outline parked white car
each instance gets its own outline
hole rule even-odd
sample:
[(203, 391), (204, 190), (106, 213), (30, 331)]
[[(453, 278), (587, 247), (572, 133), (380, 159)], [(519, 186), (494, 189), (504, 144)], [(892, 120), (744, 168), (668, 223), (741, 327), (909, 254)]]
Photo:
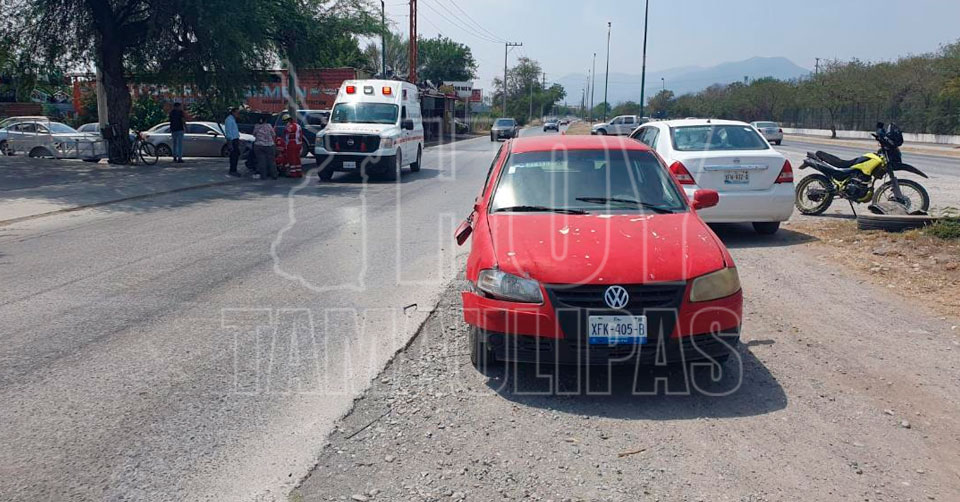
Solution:
[(591, 135), (618, 135), (623, 136), (631, 134), (635, 129), (647, 120), (635, 115), (622, 115), (613, 118), (608, 122), (603, 122), (593, 125), (591, 131)]
[(761, 121), (757, 121), (751, 123), (764, 137), (771, 144), (781, 145), (784, 135), (781, 126), (777, 122)]
[(98, 135), (81, 133), (66, 124), (50, 121), (45, 118), (41, 120), (8, 121), (0, 130), (0, 151), (7, 155), (24, 154), (36, 158), (81, 159), (88, 161), (97, 161), (106, 156), (106, 145)]
[(794, 188), (792, 167), (787, 159), (768, 144), (755, 128), (745, 122), (707, 119), (690, 119), (647, 123), (636, 130), (631, 137), (653, 148), (663, 159), (691, 200), (696, 190), (701, 188), (717, 190), (720, 195), (719, 205), (699, 212), (706, 222), (751, 222), (758, 233), (773, 234), (779, 229), (780, 223), (789, 219), (794, 209)]

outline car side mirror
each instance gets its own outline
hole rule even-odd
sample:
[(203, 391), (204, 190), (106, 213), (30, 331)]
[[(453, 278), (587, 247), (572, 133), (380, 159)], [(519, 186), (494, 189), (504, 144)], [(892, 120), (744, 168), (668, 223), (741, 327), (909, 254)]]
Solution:
[(401, 129), (409, 130), (413, 130), (414, 128), (414, 124), (413, 120), (408, 118), (409, 119), (403, 119), (401, 122)]
[(719, 194), (716, 190), (706, 189), (701, 189), (694, 192), (693, 209), (696, 210), (700, 210), (716, 206), (719, 202)]
[(462, 246), (470, 236), (473, 230), (471, 218), (468, 219), (461, 223), (458, 227), (455, 232), (455, 238), (457, 242), (458, 246)]

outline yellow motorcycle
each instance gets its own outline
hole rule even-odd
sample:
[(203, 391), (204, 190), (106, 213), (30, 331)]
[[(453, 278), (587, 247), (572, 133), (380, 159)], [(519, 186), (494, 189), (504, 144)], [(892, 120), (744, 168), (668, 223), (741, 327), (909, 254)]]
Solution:
[[(876, 212), (884, 212), (884, 203), (895, 203), (903, 206), (907, 213), (926, 212), (929, 208), (929, 195), (923, 186), (913, 180), (896, 178), (895, 171), (905, 171), (927, 178), (926, 174), (911, 165), (903, 163), (900, 148), (903, 143), (903, 134), (895, 124), (884, 127), (884, 123), (877, 123), (877, 132), (871, 135), (881, 144), (877, 153), (869, 153), (854, 159), (844, 160), (825, 152), (809, 153), (799, 169), (810, 167), (820, 172), (802, 179), (796, 186), (795, 203), (800, 213), (808, 215), (818, 215), (827, 210), (836, 197), (848, 200), (852, 210), (856, 213), (853, 203), (872, 203), (871, 208)], [(876, 183), (885, 177), (890, 179), (875, 189)]]

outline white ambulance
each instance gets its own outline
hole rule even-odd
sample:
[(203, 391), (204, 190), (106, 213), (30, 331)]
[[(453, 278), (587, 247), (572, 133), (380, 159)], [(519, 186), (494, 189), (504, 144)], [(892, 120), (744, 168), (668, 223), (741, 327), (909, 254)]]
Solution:
[(365, 176), (378, 176), (398, 181), (402, 166), (409, 165), (412, 173), (420, 170), (424, 139), (424, 132), (418, 88), (411, 83), (392, 80), (347, 80), (341, 85), (326, 128), (318, 134), (314, 149), (320, 180), (330, 180), (335, 172), (355, 172)]

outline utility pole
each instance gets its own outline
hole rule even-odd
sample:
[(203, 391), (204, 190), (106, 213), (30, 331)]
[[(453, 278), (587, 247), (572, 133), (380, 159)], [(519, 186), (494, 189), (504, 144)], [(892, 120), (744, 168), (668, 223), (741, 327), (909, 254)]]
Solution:
[(665, 78), (663, 77), (661, 77), (662, 87), (662, 92), (665, 92)]
[(817, 57), (818, 58), (815, 58), (816, 63), (815, 64), (815, 74), (818, 75), (819, 75), (819, 71), (820, 63), (821, 58)]
[[(546, 74), (544, 73), (546, 72), (542, 73), (542, 82), (541, 91), (545, 96), (545, 80)], [(541, 98), (541, 111), (540, 115), (542, 119), (544, 117), (545, 109), (545, 103)], [(543, 96), (540, 97), (543, 98)]]
[(502, 116), (506, 118), (507, 112), (507, 94), (508, 58), (509, 47), (518, 47), (522, 46), (522, 43), (517, 43), (505, 42), (504, 70), (503, 87), (503, 107)]
[(593, 57), (593, 64), (591, 73), (592, 77), (592, 81), (590, 91), (590, 109), (589, 114), (591, 123), (593, 120), (594, 100), (596, 75), (595, 68), (596, 56), (596, 52), (594, 52)]
[(649, 12), (649, 0), (646, 0), (644, 20), (644, 35), (643, 44), (642, 67), (641, 88), (640, 111), (641, 120), (644, 115), (645, 99), (645, 87), (646, 67), (648, 22)]
[(409, 0), (410, 10), (410, 23), (409, 46), (409, 81), (415, 85), (418, 83), (417, 74), (418, 43), (417, 42), (417, 0)]
[(385, 22), (385, 0), (381, 0), (382, 16), (382, 23), (381, 46), (381, 65), (382, 78), (387, 78), (386, 57), (386, 30), (387, 30)]
[(529, 91), (529, 100), (528, 121), (532, 120), (533, 100), (533, 83), (531, 82), (532, 83), (528, 83)]
[(611, 33), (612, 27), (612, 22), (608, 22), (608, 39), (607, 44), (606, 67), (605, 83), (604, 98), (604, 105), (603, 121), (606, 121), (607, 117), (607, 110), (608, 106), (607, 102), (608, 98), (609, 70), (610, 42)]

